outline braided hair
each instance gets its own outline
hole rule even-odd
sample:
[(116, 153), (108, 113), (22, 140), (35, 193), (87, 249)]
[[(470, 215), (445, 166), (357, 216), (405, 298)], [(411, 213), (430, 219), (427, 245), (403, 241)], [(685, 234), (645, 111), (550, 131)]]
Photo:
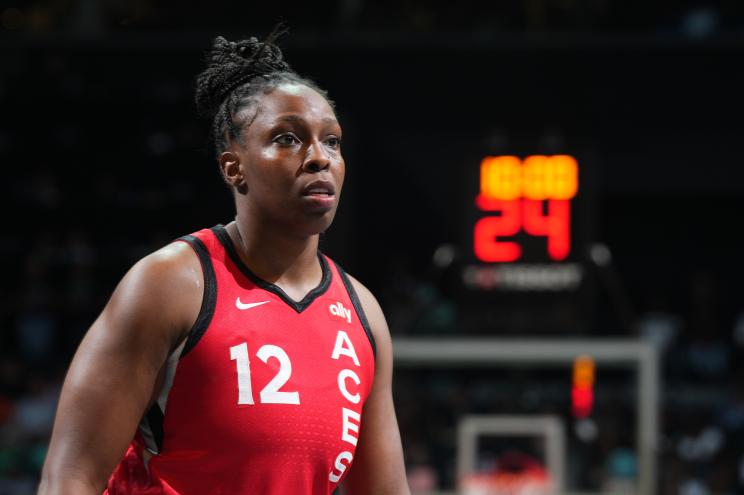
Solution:
[(284, 61), (282, 52), (274, 42), (283, 32), (276, 29), (263, 42), (254, 37), (236, 42), (231, 42), (221, 36), (217, 37), (207, 58), (207, 68), (197, 77), (195, 98), (197, 111), (201, 117), (212, 118), (212, 134), (215, 150), (217, 155), (225, 151), (232, 140), (239, 141), (242, 129), (250, 125), (256, 115), (256, 106), (261, 96), (270, 92), (281, 84), (288, 83), (301, 84), (319, 92), (333, 108), (333, 102), (328, 99), (327, 93), (310, 80), (300, 76)]

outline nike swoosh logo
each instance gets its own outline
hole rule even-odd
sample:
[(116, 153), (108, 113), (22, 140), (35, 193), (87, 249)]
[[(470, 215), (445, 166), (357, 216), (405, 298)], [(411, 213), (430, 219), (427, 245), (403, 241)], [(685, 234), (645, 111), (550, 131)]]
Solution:
[(245, 310), (258, 306), (271, 302), (269, 301), (264, 301), (252, 303), (243, 303), (240, 301), (240, 297), (239, 296), (236, 300), (235, 304), (237, 308), (241, 310)]

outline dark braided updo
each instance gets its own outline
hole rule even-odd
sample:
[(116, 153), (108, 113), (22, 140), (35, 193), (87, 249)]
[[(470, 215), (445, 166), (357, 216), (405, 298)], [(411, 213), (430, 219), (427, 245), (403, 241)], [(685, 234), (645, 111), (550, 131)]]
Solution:
[(195, 99), (197, 111), (203, 117), (212, 118), (212, 131), (215, 149), (217, 155), (226, 150), (230, 140), (240, 140), (241, 130), (252, 122), (259, 97), (270, 92), (282, 83), (293, 83), (307, 86), (324, 96), (333, 107), (326, 93), (313, 82), (296, 74), (283, 58), (282, 52), (273, 42), (280, 33), (275, 30), (264, 42), (254, 37), (236, 42), (231, 42), (220, 36), (215, 39), (207, 60), (207, 67), (197, 78)]

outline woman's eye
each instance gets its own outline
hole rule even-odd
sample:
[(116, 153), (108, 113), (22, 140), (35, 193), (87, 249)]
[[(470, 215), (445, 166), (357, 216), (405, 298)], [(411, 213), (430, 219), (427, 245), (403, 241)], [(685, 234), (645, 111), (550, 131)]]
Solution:
[(284, 134), (277, 136), (273, 141), (278, 144), (287, 146), (299, 143), (299, 141), (294, 135), (290, 134)]
[(341, 142), (340, 138), (335, 137), (331, 137), (326, 140), (326, 144), (330, 147), (335, 149), (339, 147), (341, 143)]

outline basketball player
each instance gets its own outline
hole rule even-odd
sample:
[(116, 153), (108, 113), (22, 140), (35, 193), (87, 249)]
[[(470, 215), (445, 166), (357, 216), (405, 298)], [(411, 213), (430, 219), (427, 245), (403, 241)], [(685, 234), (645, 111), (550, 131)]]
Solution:
[(408, 494), (399, 434), (391, 396), (392, 353), (390, 337), (381, 309), (369, 291), (318, 250), (318, 235), (331, 225), (343, 186), (345, 166), (341, 151), (342, 131), (326, 93), (292, 71), (271, 39), (231, 42), (217, 37), (206, 69), (198, 78), (197, 107), (211, 116), (219, 168), (235, 197), (236, 220), (182, 238), (139, 261), (123, 278), (104, 310), (85, 336), (74, 358), (64, 384), (40, 488), (40, 494), (265, 495), (330, 494), (343, 482), (345, 494)]

